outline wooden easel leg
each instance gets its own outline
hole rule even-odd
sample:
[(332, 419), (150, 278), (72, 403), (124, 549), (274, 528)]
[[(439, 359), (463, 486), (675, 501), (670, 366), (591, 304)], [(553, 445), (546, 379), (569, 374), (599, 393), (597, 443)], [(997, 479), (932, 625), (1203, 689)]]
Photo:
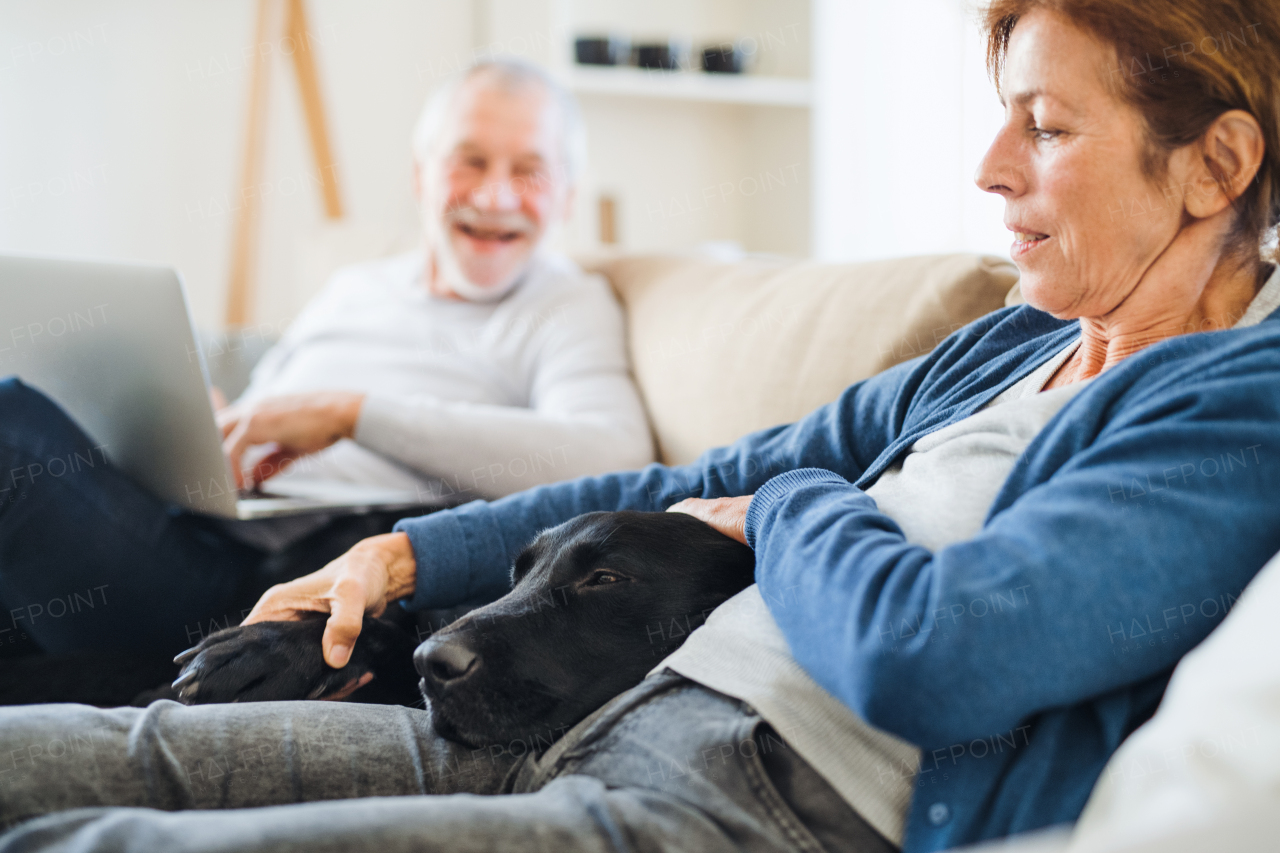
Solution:
[(293, 61), (298, 80), (310, 140), (317, 169), (321, 176), (323, 197), (326, 215), (331, 219), (341, 218), (343, 214), (336, 172), (336, 163), (332, 155), (311, 42), (303, 0), (288, 0), (288, 34), (294, 42)]
[[(238, 204), (234, 228), (225, 320), (228, 328), (247, 324), (254, 299), (255, 269), (260, 201), (258, 196), (265, 142), (267, 97), (269, 89), (272, 50), (264, 55), (259, 46), (259, 56), (250, 73), (249, 101), (247, 110)], [(255, 47), (270, 43), (280, 29), (280, 0), (258, 0)]]
[[(255, 299), (257, 238), (261, 201), (258, 190), (261, 180), (266, 135), (267, 105), (273, 49), (264, 51), (259, 47), (258, 60), (251, 71), (240, 186), (234, 229), (225, 321), (229, 328), (248, 324)], [(327, 217), (337, 219), (343, 215), (335, 163), (330, 145), (303, 0), (258, 0), (255, 45), (271, 45), (280, 36), (279, 46), (282, 51), (290, 44), (313, 154), (322, 183), (323, 200)]]

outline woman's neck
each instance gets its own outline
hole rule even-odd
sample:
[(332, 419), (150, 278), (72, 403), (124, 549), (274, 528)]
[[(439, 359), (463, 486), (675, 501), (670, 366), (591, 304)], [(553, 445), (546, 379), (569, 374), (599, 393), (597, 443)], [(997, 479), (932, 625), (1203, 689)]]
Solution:
[(1123, 303), (1109, 314), (1102, 317), (1080, 319), (1081, 345), (1077, 351), (1050, 380), (1045, 390), (1092, 378), (1142, 349), (1174, 336), (1195, 332), (1220, 330), (1232, 327), (1245, 313), (1272, 270), (1269, 265), (1225, 263), (1216, 268), (1197, 301), (1190, 305), (1176, 306), (1147, 300)]

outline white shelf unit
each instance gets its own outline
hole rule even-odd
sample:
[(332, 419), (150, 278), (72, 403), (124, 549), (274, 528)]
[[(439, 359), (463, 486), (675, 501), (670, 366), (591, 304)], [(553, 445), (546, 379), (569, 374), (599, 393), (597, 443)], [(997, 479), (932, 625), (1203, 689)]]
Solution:
[(628, 67), (607, 67), (573, 66), (562, 74), (570, 89), (576, 93), (642, 97), (730, 104), (808, 108), (811, 98), (811, 88), (808, 79), (742, 74), (713, 74), (695, 71), (657, 71)]
[[(571, 252), (600, 249), (600, 199), (612, 199), (619, 248), (629, 251), (686, 251), (708, 245), (800, 257), (810, 255), (811, 167), (810, 3), (818, 0), (473, 0), (478, 51), (519, 53), (544, 65), (578, 96), (589, 137), (589, 167), (577, 191), (575, 210), (563, 240)], [(750, 56), (748, 71), (740, 75), (583, 65), (574, 63), (574, 38), (616, 33), (636, 44), (673, 38), (687, 42), (698, 57), (703, 46), (741, 40)]]

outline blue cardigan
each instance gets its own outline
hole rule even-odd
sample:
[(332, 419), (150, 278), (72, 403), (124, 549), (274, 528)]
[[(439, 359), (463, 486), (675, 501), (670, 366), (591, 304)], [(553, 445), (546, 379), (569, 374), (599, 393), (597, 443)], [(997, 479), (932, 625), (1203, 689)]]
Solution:
[(1098, 377), (1059, 412), (1018, 459), (977, 536), (934, 552), (906, 541), (899, 527), (862, 491), (920, 437), (972, 414), (1078, 336), (1078, 326), (1024, 306), (994, 313), (955, 333), (928, 355), (864, 380), (799, 422), (756, 432), (682, 467), (661, 466), (571, 481), (401, 522), (418, 560), (417, 590), (407, 607), (423, 608), (494, 599), (508, 591), (512, 558), (539, 530), (593, 510), (661, 510), (683, 498), (755, 494), (746, 522), (758, 583), (798, 661), (823, 687), (873, 724), (923, 749), (903, 850), (936, 850), (1076, 819), (1107, 760), (1127, 735), (1153, 713), (1177, 660), (1210, 633), (1255, 573), (1280, 547), (1280, 311), (1254, 328), (1180, 336), (1145, 349)]

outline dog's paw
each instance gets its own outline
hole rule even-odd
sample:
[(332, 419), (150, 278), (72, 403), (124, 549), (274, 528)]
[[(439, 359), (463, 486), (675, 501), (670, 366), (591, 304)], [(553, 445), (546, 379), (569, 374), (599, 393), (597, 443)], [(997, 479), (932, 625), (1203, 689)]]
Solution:
[(191, 704), (342, 698), (371, 678), (371, 670), (361, 655), (354, 654), (347, 666), (337, 670), (328, 666), (323, 659), (321, 641), (326, 619), (315, 618), (291, 622), (266, 622), (226, 629), (210, 635), (197, 646), (178, 655), (174, 660), (183, 667), (173, 685), (182, 703)]

